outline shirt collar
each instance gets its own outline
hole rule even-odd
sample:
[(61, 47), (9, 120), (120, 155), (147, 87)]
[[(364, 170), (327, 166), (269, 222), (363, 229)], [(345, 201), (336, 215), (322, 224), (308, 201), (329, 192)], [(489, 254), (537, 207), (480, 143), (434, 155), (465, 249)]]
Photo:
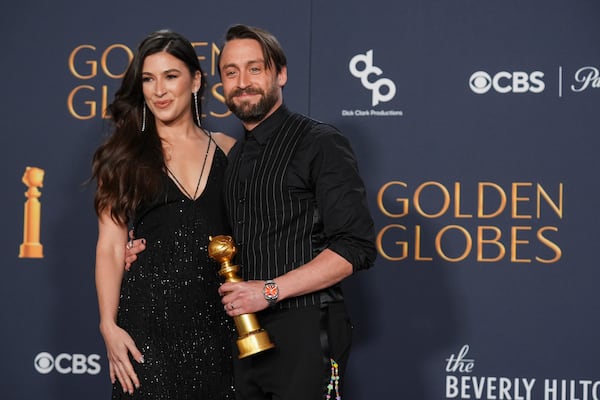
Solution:
[(290, 113), (286, 106), (282, 104), (277, 110), (253, 129), (250, 131), (245, 130), (245, 136), (246, 138), (250, 135), (254, 136), (259, 144), (262, 145), (266, 144), (271, 137), (277, 132), (277, 128), (282, 124)]

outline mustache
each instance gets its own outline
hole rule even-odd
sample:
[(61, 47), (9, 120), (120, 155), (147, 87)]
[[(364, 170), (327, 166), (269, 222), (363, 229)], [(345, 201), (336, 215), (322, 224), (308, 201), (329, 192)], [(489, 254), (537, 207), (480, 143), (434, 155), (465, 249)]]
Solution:
[(231, 94), (231, 97), (239, 96), (245, 94), (253, 94), (251, 95), (259, 94), (263, 94), (265, 93), (261, 90), (257, 88), (247, 88), (243, 89), (238, 89), (234, 90)]

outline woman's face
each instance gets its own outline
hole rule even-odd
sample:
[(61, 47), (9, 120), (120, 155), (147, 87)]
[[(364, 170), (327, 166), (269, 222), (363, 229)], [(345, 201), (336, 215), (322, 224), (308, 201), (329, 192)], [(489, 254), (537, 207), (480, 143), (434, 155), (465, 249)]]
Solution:
[(200, 72), (198, 71), (192, 77), (186, 64), (179, 59), (166, 52), (159, 52), (145, 58), (142, 69), (142, 80), (143, 94), (147, 105), (154, 115), (157, 128), (161, 126), (171, 126), (192, 118), (191, 111), (191, 95), (200, 88)]

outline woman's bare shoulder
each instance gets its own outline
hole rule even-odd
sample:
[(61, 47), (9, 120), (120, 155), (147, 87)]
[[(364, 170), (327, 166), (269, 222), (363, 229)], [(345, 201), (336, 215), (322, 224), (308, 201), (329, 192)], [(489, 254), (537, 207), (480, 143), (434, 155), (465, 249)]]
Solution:
[(221, 149), (225, 154), (227, 154), (236, 142), (236, 139), (224, 133), (220, 132), (211, 132), (212, 137), (216, 143)]

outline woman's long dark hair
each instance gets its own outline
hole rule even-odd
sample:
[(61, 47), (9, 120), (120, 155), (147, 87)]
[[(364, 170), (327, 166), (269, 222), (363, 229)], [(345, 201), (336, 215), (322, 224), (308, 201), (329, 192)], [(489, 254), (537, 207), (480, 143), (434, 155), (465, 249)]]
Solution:
[[(163, 185), (165, 164), (161, 140), (156, 129), (153, 115), (145, 104), (142, 88), (142, 69), (145, 58), (153, 54), (164, 51), (186, 63), (192, 77), (199, 70), (201, 77), (201, 86), (196, 95), (199, 103), (207, 84), (196, 53), (190, 42), (182, 36), (169, 30), (161, 30), (151, 34), (141, 42), (125, 74), (120, 87), (108, 109), (115, 129), (108, 138), (95, 152), (92, 165), (92, 178), (96, 179), (98, 187), (95, 196), (94, 204), (97, 215), (109, 210), (112, 219), (118, 223), (126, 224), (136, 208), (145, 200), (150, 200), (158, 194)], [(191, 108), (194, 121), (198, 121), (202, 113), (201, 104), (196, 105), (192, 94)], [(144, 108), (146, 113), (144, 132), (142, 130), (142, 123)]]

